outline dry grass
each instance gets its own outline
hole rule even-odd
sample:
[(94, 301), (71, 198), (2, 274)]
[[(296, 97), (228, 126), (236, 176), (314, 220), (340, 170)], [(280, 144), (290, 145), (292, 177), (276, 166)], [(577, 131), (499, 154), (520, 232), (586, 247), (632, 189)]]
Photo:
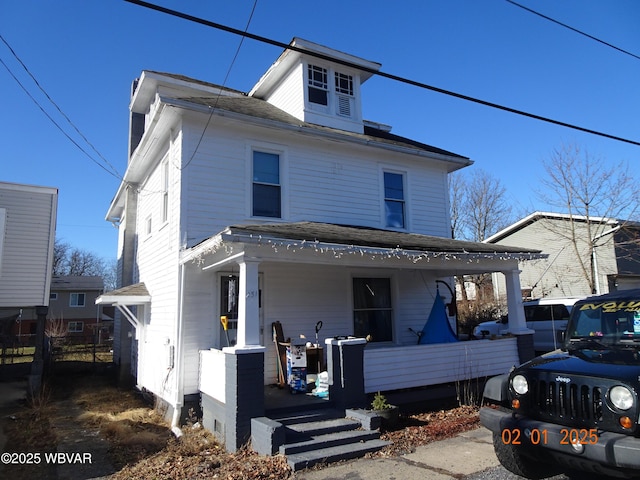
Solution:
[[(110, 443), (109, 460), (118, 471), (109, 480), (194, 479), (230, 479), (282, 480), (295, 478), (284, 456), (263, 457), (246, 448), (232, 454), (227, 452), (208, 431), (193, 422), (183, 428), (183, 435), (178, 439), (171, 432), (169, 426), (159, 414), (138, 395), (133, 392), (116, 388), (103, 377), (89, 375), (59, 378), (55, 389), (32, 402), (32, 408), (26, 407), (9, 426), (7, 432), (12, 450), (18, 452), (36, 452), (55, 451), (57, 440), (49, 421), (50, 415), (56, 414), (55, 403), (57, 399), (70, 399), (84, 411), (76, 420), (80, 429), (92, 428)], [(384, 438), (393, 440), (394, 444), (375, 456), (394, 456), (412, 451), (416, 446), (453, 435), (478, 425), (477, 410), (472, 407), (461, 407), (457, 409), (403, 417), (402, 424), (393, 430), (384, 433)], [(54, 478), (40, 464), (41, 470), (11, 470), (11, 480)], [(82, 445), (89, 451), (90, 445)]]

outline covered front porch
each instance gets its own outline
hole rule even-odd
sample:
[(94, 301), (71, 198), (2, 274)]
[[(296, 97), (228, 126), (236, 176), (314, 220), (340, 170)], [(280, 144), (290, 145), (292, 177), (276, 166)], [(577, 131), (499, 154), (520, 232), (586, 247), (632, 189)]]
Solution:
[[(526, 327), (521, 302), (518, 261), (539, 258), (539, 253), (509, 247), (462, 242), (434, 237), (335, 225), (305, 223), (242, 226), (233, 227), (189, 249), (182, 259), (183, 276), (181, 321), (184, 332), (185, 371), (183, 392), (188, 395), (194, 387), (201, 394), (205, 426), (218, 435), (233, 452), (249, 439), (251, 418), (262, 417), (269, 408), (263, 394), (278, 378), (276, 349), (271, 333), (272, 322), (280, 321), (286, 338), (316, 345), (314, 326), (322, 320), (323, 326), (318, 342), (322, 347), (329, 377), (329, 397), (340, 409), (363, 405), (369, 393), (443, 384), (504, 373), (512, 366), (533, 355), (531, 332)], [(438, 292), (438, 282), (451, 282), (454, 275), (485, 273), (502, 272), (506, 280), (511, 338), (436, 344), (418, 345), (414, 332), (422, 330)], [(237, 318), (229, 318), (233, 331), (231, 339), (211, 313), (229, 310), (230, 286), (222, 279), (237, 278)], [(358, 309), (358, 288), (363, 285), (376, 300), (369, 309)], [(187, 346), (192, 335), (199, 335), (195, 356)], [(454, 301), (448, 292), (440, 291), (446, 302)], [(194, 382), (187, 374), (194, 366), (197, 377)]]

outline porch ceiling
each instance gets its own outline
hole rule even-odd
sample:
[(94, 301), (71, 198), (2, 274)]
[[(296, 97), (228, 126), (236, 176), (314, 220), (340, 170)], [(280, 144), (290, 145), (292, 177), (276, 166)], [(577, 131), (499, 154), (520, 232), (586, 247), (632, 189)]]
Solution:
[[(518, 261), (546, 258), (539, 250), (456, 240), (440, 237), (362, 227), (312, 222), (274, 223), (230, 226), (225, 231), (194, 246), (183, 257), (183, 262), (198, 259), (204, 268), (216, 262), (223, 264), (225, 259), (252, 256), (265, 260), (309, 262), (320, 261), (327, 264), (336, 259), (343, 265), (347, 264), (371, 266), (371, 259), (381, 260), (376, 266), (386, 267), (391, 266), (398, 267), (427, 268), (451, 274), (497, 271), (503, 268), (514, 268)], [(240, 250), (233, 247), (240, 244), (244, 247)]]

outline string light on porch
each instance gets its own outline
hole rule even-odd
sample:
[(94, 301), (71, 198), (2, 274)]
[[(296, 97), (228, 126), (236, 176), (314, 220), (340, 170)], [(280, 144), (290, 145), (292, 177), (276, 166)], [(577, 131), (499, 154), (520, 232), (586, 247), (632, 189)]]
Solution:
[(265, 247), (271, 247), (276, 254), (281, 249), (294, 253), (304, 250), (316, 252), (321, 255), (331, 255), (338, 260), (348, 255), (368, 256), (372, 261), (381, 260), (399, 260), (406, 259), (415, 264), (423, 261), (428, 262), (432, 260), (451, 261), (464, 261), (468, 263), (479, 263), (483, 260), (498, 260), (502, 261), (515, 260), (535, 260), (540, 258), (540, 254), (532, 253), (483, 252), (472, 253), (464, 250), (459, 252), (407, 250), (398, 246), (394, 248), (384, 248), (368, 247), (352, 245), (330, 244), (316, 240), (312, 241), (302, 240), (279, 239), (272, 237), (263, 237), (262, 235), (233, 233), (217, 236), (213, 243), (199, 253), (195, 260), (200, 264), (204, 263), (204, 256), (215, 254), (223, 247), (228, 255), (233, 253), (233, 243), (245, 243)]

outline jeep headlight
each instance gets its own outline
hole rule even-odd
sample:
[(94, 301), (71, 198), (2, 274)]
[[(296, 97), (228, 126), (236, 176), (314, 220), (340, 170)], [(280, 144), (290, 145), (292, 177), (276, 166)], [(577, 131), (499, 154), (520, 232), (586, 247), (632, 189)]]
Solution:
[(529, 392), (529, 386), (526, 377), (520, 374), (517, 374), (512, 378), (511, 383), (513, 390), (518, 394), (523, 395)]
[(621, 410), (628, 410), (633, 406), (634, 402), (634, 398), (632, 393), (627, 387), (621, 386), (615, 386), (610, 390), (609, 397), (612, 404), (617, 408)]

